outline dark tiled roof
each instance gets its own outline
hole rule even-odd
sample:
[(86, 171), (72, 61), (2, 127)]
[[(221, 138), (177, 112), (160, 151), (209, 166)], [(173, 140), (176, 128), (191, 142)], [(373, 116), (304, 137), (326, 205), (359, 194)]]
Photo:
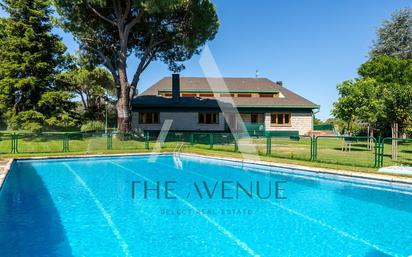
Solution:
[[(316, 104), (296, 94), (282, 86), (268, 79), (264, 78), (211, 78), (189, 77), (180, 77), (180, 91), (185, 92), (195, 91), (198, 92), (209, 92), (213, 90), (215, 92), (255, 92), (259, 93), (268, 92), (278, 92), (282, 94), (284, 98), (279, 97), (275, 98), (245, 97), (238, 97), (232, 98), (235, 105), (239, 107), (283, 107), (306, 108), (319, 108)], [(142, 96), (157, 95), (159, 91), (171, 91), (172, 87), (172, 81), (171, 77), (165, 77), (143, 92), (139, 96), (135, 101)], [(229, 99), (224, 97), (219, 97), (218, 100), (225, 102), (229, 101)], [(158, 101), (167, 101), (165, 100), (158, 100), (161, 99), (169, 99), (171, 98), (157, 97)], [(187, 97), (181, 97), (181, 101), (185, 99)]]
[(152, 95), (142, 95), (135, 98), (132, 102), (133, 107), (142, 107), (149, 108), (153, 107), (172, 108), (219, 108), (219, 106), (230, 107), (233, 105), (231, 105), (220, 101), (220, 106), (218, 100), (214, 99), (209, 99), (194, 97), (180, 97), (179, 102), (174, 102), (172, 98)]

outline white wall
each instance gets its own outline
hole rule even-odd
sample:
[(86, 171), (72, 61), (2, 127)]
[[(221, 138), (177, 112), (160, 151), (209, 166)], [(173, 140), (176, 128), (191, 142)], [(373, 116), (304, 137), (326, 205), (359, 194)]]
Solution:
[(198, 112), (160, 112), (160, 124), (139, 124), (139, 112), (132, 112), (132, 128), (136, 129), (147, 130), (161, 130), (162, 125), (167, 118), (173, 120), (170, 130), (175, 130), (179, 131), (183, 130), (194, 131), (223, 131), (225, 127), (224, 118), (222, 114), (223, 113), (219, 113), (219, 124), (198, 124)]
[(288, 126), (277, 126), (271, 125), (271, 113), (265, 113), (265, 127), (266, 131), (299, 131), (299, 135), (304, 135), (308, 133), (313, 128), (312, 124), (313, 122), (312, 115), (311, 111), (306, 113), (291, 113), (291, 124)]

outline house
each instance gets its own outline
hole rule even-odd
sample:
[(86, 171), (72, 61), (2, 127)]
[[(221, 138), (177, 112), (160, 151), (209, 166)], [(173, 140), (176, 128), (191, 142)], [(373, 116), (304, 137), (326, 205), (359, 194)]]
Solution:
[[(160, 131), (165, 120), (173, 120), (170, 131), (196, 131), (223, 132), (247, 130), (257, 132), (286, 133), (290, 132), (301, 135), (306, 134), (313, 129), (313, 111), (320, 108), (319, 106), (283, 87), (282, 82), (274, 82), (265, 78), (214, 78), (184, 77), (180, 78), (177, 73), (170, 77), (165, 77), (132, 100), (132, 126), (135, 130), (148, 131)], [(241, 119), (246, 124), (242, 125)]]

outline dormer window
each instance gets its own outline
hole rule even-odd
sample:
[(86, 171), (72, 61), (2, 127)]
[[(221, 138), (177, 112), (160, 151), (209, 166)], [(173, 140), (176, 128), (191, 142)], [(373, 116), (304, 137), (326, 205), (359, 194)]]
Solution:
[(200, 92), (199, 97), (214, 97), (214, 94), (212, 93), (201, 93)]
[(184, 97), (195, 97), (198, 95), (195, 93), (182, 93), (181, 96)]
[(250, 97), (253, 95), (250, 93), (238, 93), (238, 97)]
[(273, 93), (259, 93), (259, 97), (264, 98), (272, 98), (276, 95)]

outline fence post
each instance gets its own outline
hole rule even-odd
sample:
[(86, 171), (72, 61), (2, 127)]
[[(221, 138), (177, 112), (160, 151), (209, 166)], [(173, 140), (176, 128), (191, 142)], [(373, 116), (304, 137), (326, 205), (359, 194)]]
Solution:
[(238, 137), (237, 132), (233, 132), (234, 142), (234, 152), (238, 152), (239, 150), (238, 141)]
[(314, 141), (313, 152), (314, 157), (314, 161), (317, 161), (317, 157), (318, 151), (317, 152), (318, 148), (317, 146), (318, 142), (318, 137), (315, 135)]
[(310, 138), (310, 161), (313, 161), (313, 135), (311, 135)]
[(384, 147), (385, 139), (380, 136), (379, 137), (379, 162), (378, 160), (379, 164), (378, 163), (379, 167), (383, 167), (384, 151)]
[(194, 135), (193, 131), (190, 135), (190, 144), (193, 145), (194, 145)]
[(209, 139), (210, 149), (213, 149), (213, 133), (209, 133)]
[(373, 136), (372, 138), (374, 142), (374, 167), (379, 167), (379, 153), (380, 151), (379, 144), (375, 138)]
[(107, 134), (106, 132), (107, 142), (107, 150), (112, 150), (112, 134), (113, 133), (109, 132)]
[(145, 141), (145, 149), (148, 150), (149, 150), (149, 138), (150, 140), (149, 132), (147, 131), (143, 132), (146, 134), (144, 135)]
[(272, 152), (271, 151), (272, 147), (271, 146), (271, 136), (272, 135), (268, 134), (265, 136), (267, 137), (266, 148), (267, 148), (266, 151), (266, 155), (269, 156), (270, 156)]
[(11, 147), (11, 153), (14, 154), (12, 153), (17, 153), (17, 149), (16, 145), (17, 147), (16, 140), (16, 135), (14, 132), (11, 136), (11, 141), (12, 139), (11, 144), (12, 142)]
[(16, 133), (14, 133), (14, 141), (13, 139), (14, 143), (14, 146), (13, 153), (18, 153), (18, 134)]
[(69, 150), (69, 144), (68, 140), (69, 138), (68, 133), (65, 133), (63, 136), (63, 152), (68, 152)]

